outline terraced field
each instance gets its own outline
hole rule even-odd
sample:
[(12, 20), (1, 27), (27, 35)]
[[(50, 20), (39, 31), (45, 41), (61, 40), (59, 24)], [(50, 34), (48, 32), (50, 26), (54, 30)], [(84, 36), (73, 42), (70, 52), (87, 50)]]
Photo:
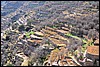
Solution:
[[(2, 21), (1, 40), (1, 66), (99, 66), (99, 7), (99, 2), (97, 1), (89, 1), (91, 2), (85, 1), (74, 1), (76, 2), (69, 1), (64, 2), (66, 1), (59, 2), (61, 1), (56, 2), (52, 1), (46, 1), (42, 3), (42, 0), (41, 2), (37, 1), (41, 4), (36, 7), (36, 5), (37, 3), (35, 3), (34, 10), (32, 10), (28, 12), (20, 18), (14, 22), (13, 23), (14, 20), (11, 21), (13, 22), (9, 25), (7, 25), (6, 21), (4, 24)], [(30, 4), (31, 5), (27, 4), (31, 9), (33, 4), (30, 0), (29, 2)], [(23, 9), (25, 7), (25, 3), (24, 6), (20, 7)], [(6, 29), (6, 25), (8, 26)], [(3, 19), (5, 18), (3, 17), (2, 17)]]

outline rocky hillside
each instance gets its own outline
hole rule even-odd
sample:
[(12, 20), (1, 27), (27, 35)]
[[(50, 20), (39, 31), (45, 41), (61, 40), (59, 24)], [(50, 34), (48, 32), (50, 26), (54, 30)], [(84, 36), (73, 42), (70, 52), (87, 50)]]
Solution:
[(1, 53), (1, 66), (99, 66), (99, 2), (97, 1), (50, 1), (5, 1), (7, 2), (2, 1), (3, 3), (1, 6)]

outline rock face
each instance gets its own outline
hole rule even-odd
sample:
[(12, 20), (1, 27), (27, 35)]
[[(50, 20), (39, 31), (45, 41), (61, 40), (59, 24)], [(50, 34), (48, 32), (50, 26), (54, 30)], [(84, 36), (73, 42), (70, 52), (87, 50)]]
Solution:
[(98, 65), (99, 55), (99, 46), (88, 46), (87, 48), (87, 52), (86, 57), (92, 60), (93, 61), (86, 61), (86, 65), (89, 66), (97, 65), (96, 66)]

